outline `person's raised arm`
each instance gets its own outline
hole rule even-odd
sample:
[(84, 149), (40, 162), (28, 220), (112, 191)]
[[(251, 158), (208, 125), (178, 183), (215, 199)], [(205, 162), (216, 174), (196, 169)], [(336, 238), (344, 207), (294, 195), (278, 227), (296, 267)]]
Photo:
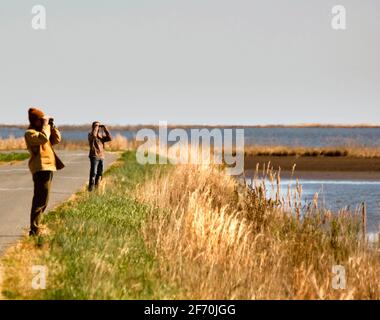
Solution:
[(27, 144), (31, 146), (37, 146), (46, 144), (50, 139), (51, 133), (51, 129), (49, 125), (48, 126), (48, 121), (44, 119), (43, 127), (42, 128), (41, 133), (40, 131), (32, 130), (28, 130), (25, 134), (25, 139)]
[(54, 126), (52, 126), (51, 129), (51, 134), (50, 141), (52, 145), (56, 145), (60, 143), (62, 139), (61, 133), (60, 133), (59, 129)]
[(94, 126), (93, 125), (92, 130), (90, 134), (94, 137), (96, 137), (99, 131), (99, 126)]
[(103, 126), (104, 131), (105, 135), (103, 135), (102, 139), (103, 143), (112, 141), (112, 137), (107, 127), (105, 126)]
[(99, 127), (95, 125), (93, 125), (91, 131), (90, 133), (89, 131), (88, 137), (88, 141), (91, 148), (92, 145), (94, 140), (97, 136), (98, 135)]

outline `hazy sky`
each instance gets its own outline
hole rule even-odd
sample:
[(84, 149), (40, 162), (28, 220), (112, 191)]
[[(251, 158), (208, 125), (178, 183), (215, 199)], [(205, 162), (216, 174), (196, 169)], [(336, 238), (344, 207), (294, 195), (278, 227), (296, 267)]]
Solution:
[[(157, 124), (159, 120), (185, 124), (287, 124), (311, 122), (336, 123), (380, 123), (380, 0), (134, 0), (80, 0), (34, 0), (2, 0), (0, 4), (0, 123), (25, 123), (27, 119), (26, 111), (30, 105), (41, 106), (57, 119), (58, 124), (87, 123), (97, 119), (111, 124)], [(335, 31), (331, 29), (332, 6), (343, 4), (347, 10), (347, 31)], [(32, 6), (43, 4), (47, 11), (47, 31), (36, 31), (31, 28)]]

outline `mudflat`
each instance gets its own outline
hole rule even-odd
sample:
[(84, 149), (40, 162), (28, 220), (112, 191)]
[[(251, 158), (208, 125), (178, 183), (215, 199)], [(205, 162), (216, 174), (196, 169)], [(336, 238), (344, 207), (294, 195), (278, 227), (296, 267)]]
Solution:
[(282, 176), (285, 177), (289, 176), (292, 170), (294, 165), (296, 165), (296, 176), (300, 178), (351, 179), (380, 180), (380, 158), (364, 158), (342, 157), (307, 157), (285, 156), (257, 156), (247, 155), (245, 158), (245, 168), (248, 173), (256, 169), (257, 162), (259, 164), (261, 169), (270, 162), (272, 167), (276, 170), (280, 167), (282, 172)]

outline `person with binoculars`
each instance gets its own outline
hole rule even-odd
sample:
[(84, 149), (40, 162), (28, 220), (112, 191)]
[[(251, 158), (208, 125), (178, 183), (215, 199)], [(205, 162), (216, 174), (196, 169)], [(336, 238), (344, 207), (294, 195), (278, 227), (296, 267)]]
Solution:
[(29, 236), (38, 236), (41, 232), (41, 227), (40, 223), (43, 214), (47, 208), (51, 189), (51, 185), (53, 178), (53, 173), (64, 168), (64, 165), (54, 151), (53, 146), (61, 143), (61, 134), (54, 124), (54, 119), (45, 116), (43, 111), (31, 107), (28, 112), (30, 125), (25, 134), (25, 141), (30, 154), (29, 167), (33, 177), (34, 187), (34, 193), (31, 212)]
[(88, 138), (90, 149), (89, 157), (90, 159), (90, 172), (89, 185), (88, 189), (90, 192), (99, 186), (102, 179), (104, 167), (105, 152), (104, 151), (105, 143), (112, 141), (112, 137), (109, 131), (106, 126), (101, 124), (98, 120), (92, 123), (92, 131), (89, 133)]

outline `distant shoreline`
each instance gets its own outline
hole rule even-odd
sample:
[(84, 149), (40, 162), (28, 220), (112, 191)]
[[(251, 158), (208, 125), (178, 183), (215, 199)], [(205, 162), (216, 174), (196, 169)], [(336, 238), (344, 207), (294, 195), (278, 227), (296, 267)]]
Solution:
[[(230, 128), (253, 129), (271, 128), (298, 129), (308, 128), (345, 129), (379, 129), (380, 125), (374, 124), (351, 124), (353, 125), (345, 124), (305, 124), (283, 125), (275, 125), (271, 124), (267, 125), (209, 125), (195, 124), (191, 125), (175, 124), (168, 124), (168, 128), (182, 128), (186, 129), (195, 128)], [(109, 125), (109, 129), (116, 130), (135, 131), (143, 128), (158, 129), (159, 126), (156, 124), (139, 124), (137, 125)], [(59, 127), (64, 130), (79, 130), (77, 131), (87, 130), (92, 124), (70, 125), (60, 125)], [(23, 129), (27, 128), (27, 124), (21, 125), (23, 124), (0, 124), (0, 129), (9, 128), (16, 128)]]
[(259, 164), (259, 171), (263, 169), (264, 163), (267, 167), (269, 162), (275, 171), (281, 168), (281, 176), (289, 177), (293, 169), (294, 165), (296, 165), (295, 170), (296, 174), (295, 176), (299, 178), (299, 176), (308, 177), (344, 178), (351, 179), (380, 180), (380, 158), (365, 158), (343, 157), (305, 157), (283, 156), (261, 156), (247, 155), (245, 158), (245, 168), (246, 172), (253, 172), (256, 168), (257, 164)]

